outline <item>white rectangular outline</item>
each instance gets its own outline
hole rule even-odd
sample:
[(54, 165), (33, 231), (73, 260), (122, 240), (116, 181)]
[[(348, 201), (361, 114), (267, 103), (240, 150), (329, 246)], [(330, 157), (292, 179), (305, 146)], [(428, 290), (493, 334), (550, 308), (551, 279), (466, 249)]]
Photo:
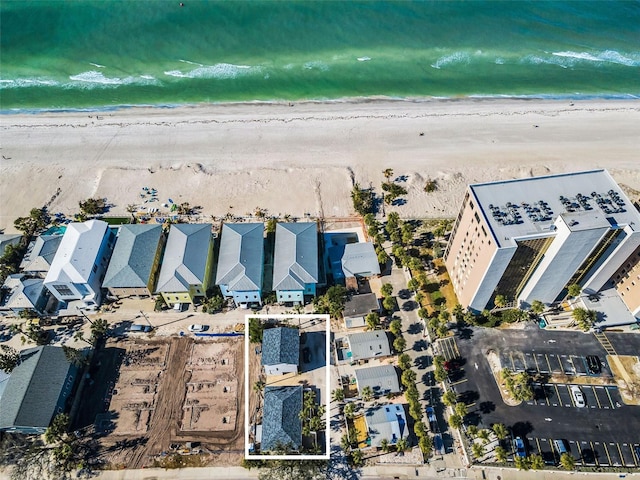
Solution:
[[(245, 459), (250, 460), (276, 459), (291, 460), (330, 460), (330, 414), (331, 410), (330, 373), (331, 368), (330, 347), (330, 315), (324, 314), (245, 314), (245, 321), (245, 403)], [(270, 319), (306, 319), (321, 318), (325, 320), (326, 327), (325, 358), (327, 362), (326, 367), (326, 383), (325, 406), (326, 410), (325, 433), (325, 455), (263, 455), (249, 454), (249, 344), (249, 318)]]

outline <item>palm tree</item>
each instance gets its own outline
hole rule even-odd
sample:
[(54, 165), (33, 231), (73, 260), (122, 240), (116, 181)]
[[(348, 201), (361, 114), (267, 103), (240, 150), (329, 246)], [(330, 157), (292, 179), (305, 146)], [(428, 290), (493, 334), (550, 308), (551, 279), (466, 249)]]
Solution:
[(396, 443), (396, 451), (400, 453), (406, 451), (409, 447), (408, 442), (406, 438), (400, 438)]
[(468, 411), (467, 407), (465, 403), (460, 402), (455, 404), (454, 409), (456, 414), (463, 418), (467, 415)]
[(261, 380), (257, 381), (256, 381), (253, 386), (253, 390), (257, 393), (261, 393), (264, 389), (265, 385), (265, 382)]
[(343, 410), (346, 417), (347, 418), (352, 418), (354, 414), (355, 410), (355, 404), (353, 403), (347, 403), (344, 408), (344, 410)]
[(455, 392), (451, 390), (448, 391), (442, 395), (442, 401), (445, 406), (453, 406), (457, 399), (457, 396)]
[(362, 451), (358, 449), (357, 449), (353, 451), (352, 450), (351, 456), (354, 466), (359, 466), (362, 464), (363, 456)]
[(478, 443), (473, 443), (472, 448), (472, 452), (474, 456), (478, 461), (485, 453), (484, 447), (482, 444)]
[(541, 455), (534, 454), (534, 455), (529, 456), (529, 460), (531, 468), (531, 469), (535, 470), (539, 470), (544, 469), (545, 464), (543, 459)]
[(344, 434), (341, 438), (341, 443), (340, 443), (342, 450), (346, 453), (350, 452), (351, 447), (351, 443), (348, 436)]
[(505, 439), (508, 434), (508, 431), (505, 425), (500, 423), (497, 423), (492, 426), (492, 429), (499, 440), (501, 440)]
[(398, 352), (403, 352), (406, 347), (406, 340), (401, 336), (397, 336), (393, 343), (393, 345), (394, 349)]
[(503, 447), (499, 446), (495, 448), (494, 452), (498, 463), (506, 463), (507, 457), (507, 453), (506, 451)]
[(505, 295), (497, 294), (494, 300), (494, 303), (497, 308), (501, 308), (505, 307), (507, 303), (507, 299)]
[(411, 369), (407, 369), (405, 370), (404, 370), (401, 376), (401, 382), (404, 386), (408, 388), (409, 386), (410, 385), (415, 383), (417, 377), (416, 373), (412, 370)]
[(381, 440), (380, 446), (383, 452), (385, 453), (389, 452), (390, 448), (388, 440), (385, 438)]
[(339, 388), (332, 391), (332, 400), (338, 402), (342, 402), (344, 399), (344, 389), (340, 388)]
[(361, 394), (362, 398), (363, 401), (367, 402), (371, 400), (373, 396), (373, 391), (371, 387), (369, 386), (365, 386), (362, 390)]
[(452, 414), (449, 418), (448, 422), (451, 427), (455, 429), (457, 429), (461, 427), (463, 423), (462, 417), (456, 414)]
[(398, 365), (402, 371), (409, 369), (411, 366), (411, 357), (407, 354), (402, 353), (404, 354), (399, 355), (398, 360)]
[(376, 330), (380, 328), (380, 319), (378, 314), (374, 312), (370, 313), (366, 316), (367, 331), (368, 330)]
[(530, 309), (533, 314), (538, 315), (545, 311), (545, 305), (539, 300), (534, 300), (531, 304), (531, 305)]
[(393, 175), (393, 169), (391, 168), (387, 168), (382, 172), (387, 181), (387, 183), (390, 183), (390, 179)]
[(485, 429), (480, 429), (482, 430), (479, 430), (477, 435), (478, 437), (479, 438), (484, 441), (485, 445), (488, 442), (489, 438), (489, 430)]
[(560, 458), (560, 463), (562, 467), (566, 470), (574, 470), (575, 466), (575, 460), (573, 456), (567, 453), (563, 453)]

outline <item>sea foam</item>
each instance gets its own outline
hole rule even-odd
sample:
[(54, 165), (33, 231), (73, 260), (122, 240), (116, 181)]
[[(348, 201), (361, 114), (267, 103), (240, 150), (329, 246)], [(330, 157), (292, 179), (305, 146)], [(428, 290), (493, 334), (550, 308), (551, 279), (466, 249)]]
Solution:
[(107, 77), (101, 72), (93, 71), (89, 71), (74, 75), (69, 76), (69, 78), (72, 82), (64, 84), (65, 88), (114, 88), (123, 85), (139, 84), (144, 85), (158, 84), (159, 82), (153, 77), (148, 75), (140, 76), (130, 76), (122, 78), (118, 77)]
[(165, 71), (164, 74), (168, 76), (180, 78), (194, 78), (231, 79), (235, 78), (241, 75), (256, 73), (260, 72), (263, 68), (254, 66), (227, 64), (229, 63), (220, 63), (215, 65), (205, 66), (201, 66), (190, 71), (184, 72), (180, 70), (175, 70)]
[(624, 55), (614, 50), (606, 50), (604, 51), (595, 53), (567, 51), (556, 52), (552, 52), (552, 55), (571, 59), (575, 62), (579, 61), (604, 62), (614, 63), (626, 66), (640, 66), (640, 54), (630, 54)]
[(446, 66), (458, 64), (467, 64), (471, 61), (468, 52), (459, 51), (458, 52), (454, 52), (448, 55), (443, 56), (437, 59), (435, 63), (431, 64), (431, 67), (438, 69)]
[(36, 87), (40, 86), (44, 87), (51, 86), (56, 86), (60, 84), (54, 80), (44, 79), (39, 79), (19, 78), (17, 79), (0, 79), (0, 89), (12, 88)]

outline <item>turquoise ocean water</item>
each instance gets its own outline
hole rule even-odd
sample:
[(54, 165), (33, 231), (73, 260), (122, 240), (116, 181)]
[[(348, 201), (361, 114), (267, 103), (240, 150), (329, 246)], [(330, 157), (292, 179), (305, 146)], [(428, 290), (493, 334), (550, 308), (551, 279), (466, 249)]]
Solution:
[(640, 98), (640, 2), (568, 1), (563, 2), (477, 1), (460, 2), (250, 1), (209, 2), (164, 0), (98, 1), (5, 1), (0, 2), (1, 42), (0, 71), (0, 108), (1, 112), (96, 108), (135, 105), (167, 106), (207, 102), (250, 101), (338, 100), (356, 97), (390, 97), (394, 98), (492, 96)]

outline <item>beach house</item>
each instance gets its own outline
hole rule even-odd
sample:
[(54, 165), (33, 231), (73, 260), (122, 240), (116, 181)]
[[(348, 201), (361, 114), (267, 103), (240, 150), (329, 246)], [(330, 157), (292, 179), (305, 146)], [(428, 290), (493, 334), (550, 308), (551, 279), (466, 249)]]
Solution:
[(348, 349), (347, 358), (352, 361), (357, 361), (375, 358), (384, 358), (391, 355), (391, 350), (388, 337), (385, 331), (373, 331), (369, 332), (355, 333), (346, 336), (348, 344)]
[(213, 240), (211, 224), (175, 224), (171, 226), (167, 240), (161, 268), (157, 282), (156, 293), (161, 294), (168, 305), (191, 303), (197, 298), (204, 297), (211, 282), (213, 262)]
[(20, 266), (21, 270), (26, 273), (44, 278), (49, 270), (63, 237), (62, 235), (40, 235), (33, 241), (29, 245)]
[(400, 387), (397, 370), (393, 365), (381, 365), (367, 368), (360, 368), (355, 370), (356, 383), (358, 390), (361, 395), (364, 388), (370, 388), (375, 397), (392, 393), (396, 393), (400, 392)]
[(275, 238), (273, 276), (273, 289), (276, 293), (278, 303), (285, 303), (304, 304), (304, 296), (315, 296), (318, 279), (318, 241), (317, 224), (313, 222), (303, 222), (299, 223), (278, 223), (276, 227)]
[(362, 328), (366, 326), (366, 316), (371, 313), (380, 313), (380, 306), (377, 296), (373, 293), (352, 294), (347, 300), (343, 312), (343, 316), (346, 328)]
[(367, 426), (369, 438), (367, 442), (371, 447), (380, 447), (383, 439), (386, 439), (389, 445), (394, 445), (402, 438), (408, 438), (409, 434), (404, 407), (400, 404), (390, 404), (367, 409), (365, 415), (365, 419)]
[(254, 303), (262, 304), (261, 298), (264, 264), (264, 223), (241, 223), (235, 224), (225, 223), (222, 228), (216, 278), (216, 284), (220, 287), (222, 295), (226, 298), (232, 298), (235, 304), (239, 306), (247, 306)]
[(99, 306), (101, 299), (101, 285), (115, 241), (115, 232), (109, 228), (108, 223), (98, 220), (89, 220), (82, 223), (70, 223), (67, 227), (44, 281), (45, 287), (61, 302), (65, 304), (76, 301), (79, 308), (95, 309)]
[(51, 296), (49, 290), (45, 288), (43, 279), (38, 277), (18, 273), (9, 275), (6, 279), (2, 287), (2, 292), (0, 304), (0, 315), (19, 315), (21, 311), (25, 310), (40, 315), (44, 315)]
[(103, 288), (107, 288), (111, 296), (120, 298), (134, 296), (150, 296), (154, 291), (162, 253), (164, 247), (165, 239), (161, 225), (143, 224), (131, 224), (120, 227), (112, 256), (103, 283)]
[(302, 423), (298, 415), (302, 409), (303, 393), (303, 386), (289, 386), (277, 387), (267, 386), (264, 390), (264, 399), (261, 447), (261, 452), (269, 452), (281, 447), (288, 447), (294, 451), (298, 450), (302, 443)]
[(70, 363), (65, 354), (63, 348), (54, 346), (41, 346), (20, 352), (21, 361), (12, 371), (0, 399), (0, 431), (25, 434), (42, 434), (50, 424), (55, 415), (68, 411), (68, 401), (74, 390), (78, 369)]
[(341, 259), (341, 264), (346, 286), (349, 289), (359, 291), (358, 282), (380, 275), (380, 267), (373, 243), (369, 242), (360, 242), (358, 243), (352, 243), (344, 245), (344, 252)]
[(267, 375), (277, 375), (289, 373), (294, 373), (298, 371), (300, 342), (298, 329), (283, 327), (277, 327), (263, 330), (262, 351), (262, 364)]

